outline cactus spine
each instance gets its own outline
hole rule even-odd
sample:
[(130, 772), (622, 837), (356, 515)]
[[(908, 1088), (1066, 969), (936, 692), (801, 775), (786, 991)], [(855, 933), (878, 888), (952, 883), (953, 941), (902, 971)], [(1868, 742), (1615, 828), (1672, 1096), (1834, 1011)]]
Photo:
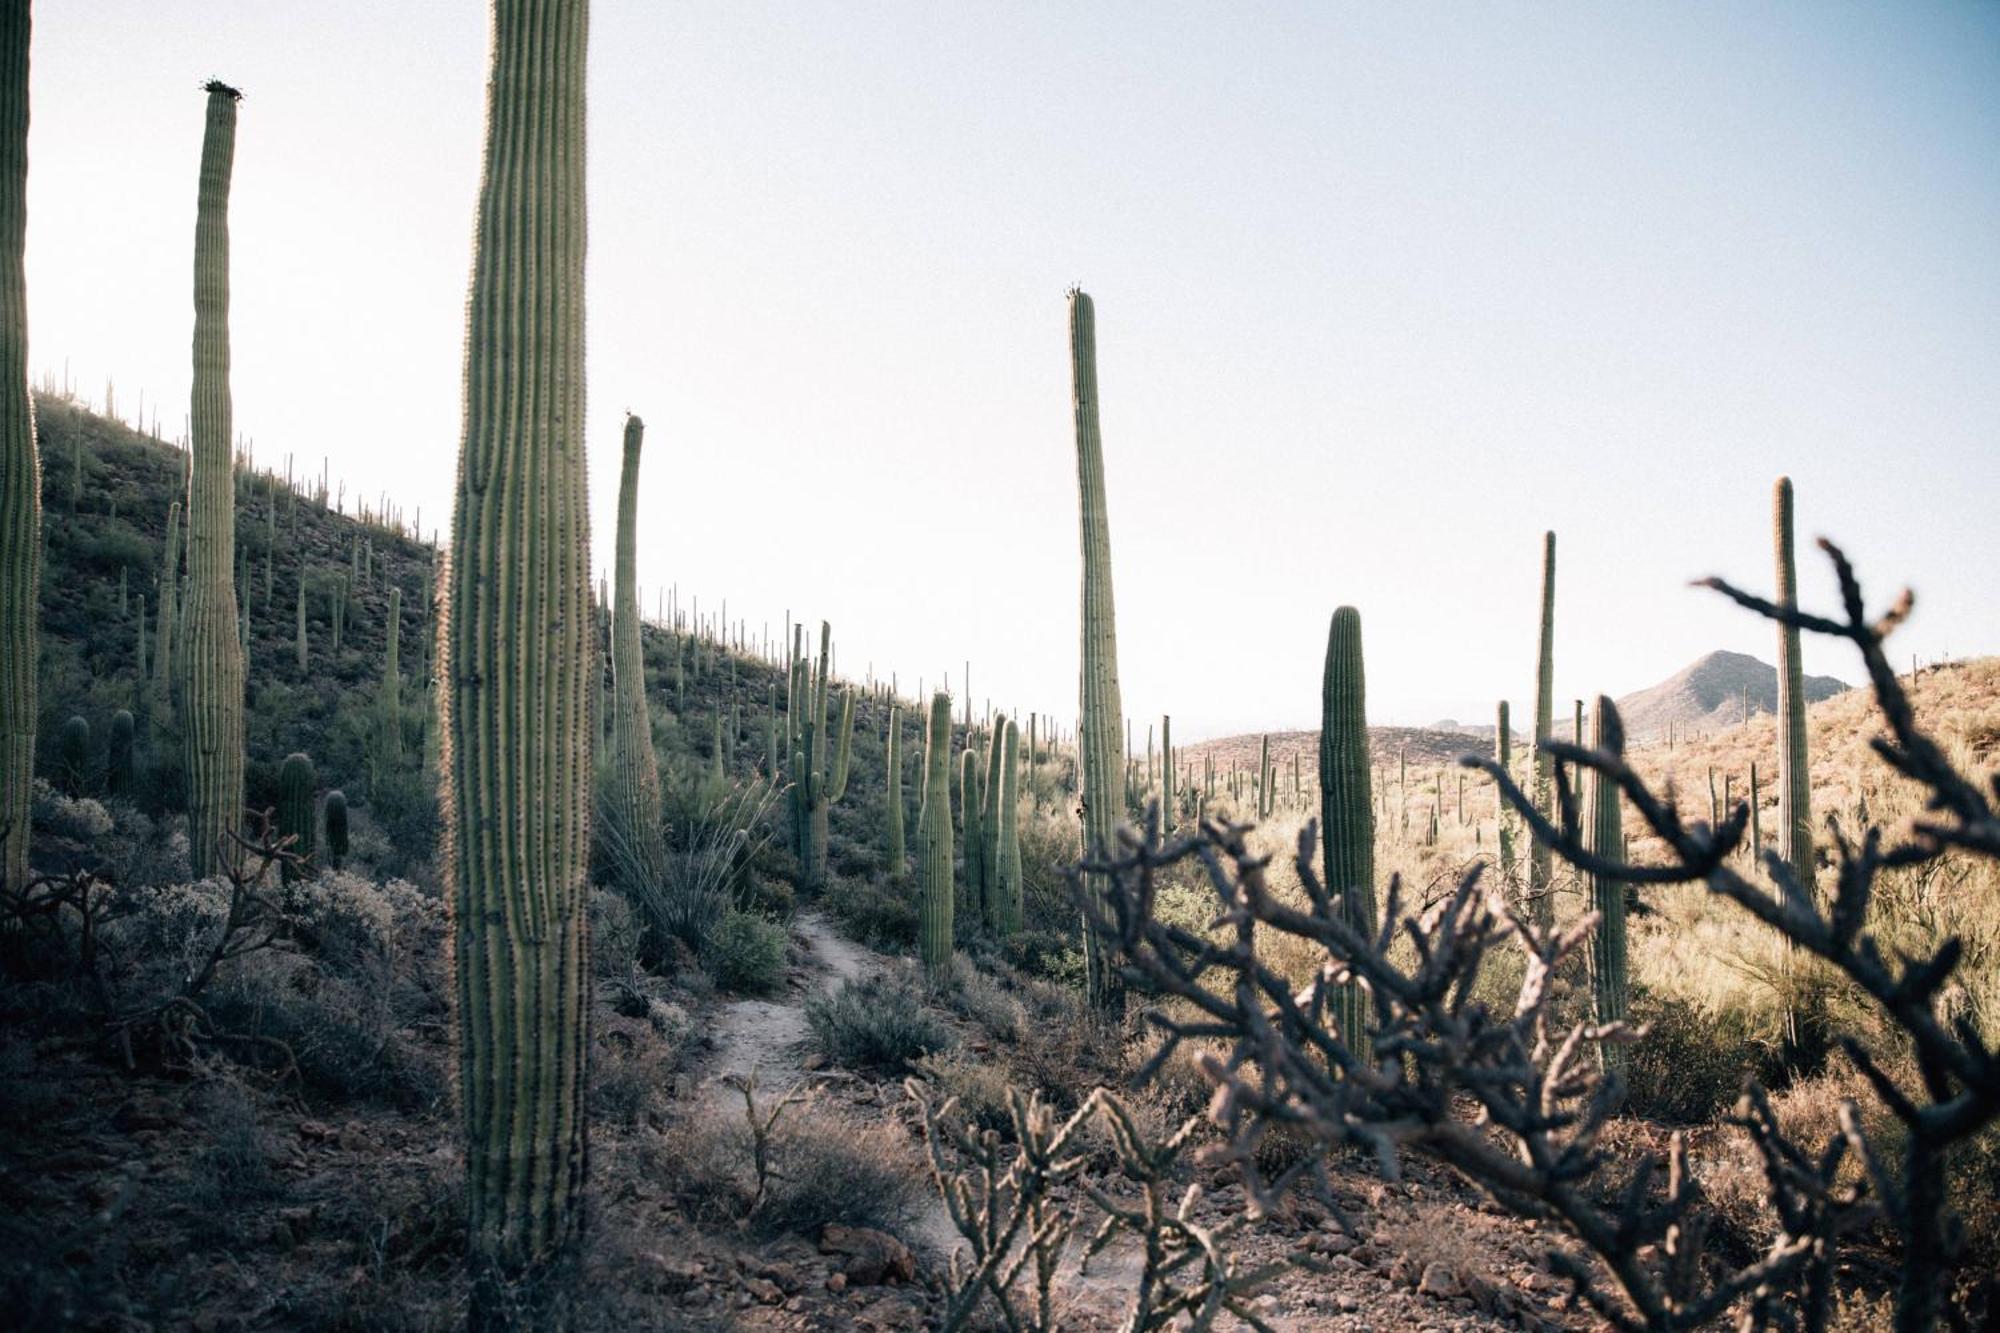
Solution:
[[(1083, 804), (1083, 845), (1086, 856), (1109, 853), (1126, 804), (1121, 736), (1123, 713), (1118, 673), (1113, 589), (1096, 368), (1093, 301), (1085, 292), (1075, 288), (1068, 294), (1074, 428), (1078, 475), (1082, 574), (1079, 762)], [(1121, 986), (1094, 931), (1085, 930), (1086, 993), (1099, 1008), (1116, 1009), (1122, 1005)], [(1100, 895), (1106, 886), (1095, 876), (1085, 889)]]
[(952, 820), (950, 808), (950, 755), (952, 716), (950, 696), (940, 691), (933, 695), (928, 723), (923, 798), (918, 820), (919, 953), (928, 979), (937, 986), (949, 975), (953, 943), (953, 891)]
[[(314, 834), (313, 805), (316, 776), (311, 759), (303, 753), (293, 753), (282, 762), (278, 778), (277, 829), (280, 835), (291, 839), (290, 851), (304, 863), (310, 862), (314, 852)], [(308, 863), (297, 867), (287, 863), (282, 872), (287, 883), (312, 873)]]
[[(1780, 625), (1777, 666), (1779, 751), (1778, 849), (1801, 889), (1810, 895), (1815, 883), (1809, 773), (1800, 632), (1796, 625)], [(1796, 611), (1797, 593), (1794, 548), (1793, 488), (1789, 477), (1779, 477), (1774, 489), (1774, 536), (1778, 606)]]
[(495, 0), (466, 346), (463, 428), (443, 639), (446, 876), (453, 903), (461, 1120), (466, 1142), (469, 1249), (475, 1270), (530, 1271), (558, 1258), (576, 1234), (587, 1156), (584, 1105), (589, 976), (586, 908), (591, 821), (593, 644), (584, 449), (585, 68), (587, 7), (583, 0)]
[[(1625, 891), (1623, 883), (1607, 875), (1591, 874), (1592, 906), (1601, 918), (1591, 940), (1590, 968), (1595, 1020), (1600, 1025), (1623, 1022), (1629, 1012)], [(1597, 857), (1612, 861), (1622, 859), (1621, 806), (1618, 784), (1599, 771), (1590, 773), (1587, 834), (1589, 850)], [(1592, 747), (1623, 754), (1622, 736), (1611, 700), (1599, 695), (1593, 718)], [(1624, 1045), (1603, 1042), (1600, 1047), (1606, 1071), (1622, 1073), (1627, 1064)]]
[(28, 391), (25, 273), (26, 200), (30, 25), (29, 4), (19, 2), (0, 11), (0, 888), (22, 889), (29, 878), (29, 816), (38, 707), (37, 679), (41, 542), (41, 468), (32, 400)]
[[(1365, 684), (1360, 617), (1353, 607), (1341, 607), (1332, 615), (1324, 667), (1319, 765), (1323, 875), (1328, 893), (1339, 895), (1340, 910), (1346, 923), (1372, 942), (1378, 929), (1374, 873), (1374, 821), (1365, 702)], [(1361, 1059), (1369, 1058), (1367, 995), (1358, 983), (1349, 981), (1335, 994), (1332, 1010), (1340, 1039)]]
[(793, 707), (788, 714), (794, 764), (794, 817), (800, 827), (806, 887), (821, 887), (826, 881), (830, 805), (843, 797), (849, 773), (855, 701), (852, 690), (842, 688), (832, 754), (828, 756), (825, 733), (831, 670), (831, 633), (829, 624), (822, 621), (820, 652), (815, 666), (801, 652), (793, 667)]
[(349, 847), (349, 828), (347, 802), (343, 792), (336, 789), (328, 792), (323, 805), (323, 818), (328, 864), (333, 869), (340, 869), (347, 858)]
[(1023, 916), (1021, 859), (1018, 831), (1018, 725), (1011, 719), (1006, 719), (995, 747), (1002, 755), (998, 780), (998, 798), (993, 804), (992, 817), (996, 826), (995, 855), (989, 900), (995, 911), (989, 922), (1003, 939), (1021, 930)]
[[(1556, 534), (1551, 531), (1545, 533), (1543, 559), (1534, 728), (1535, 739), (1533, 798), (1536, 808), (1552, 819), (1556, 818), (1552, 757), (1542, 748), (1552, 735), (1553, 717), (1553, 648), (1556, 557)], [(1531, 918), (1538, 927), (1546, 929), (1554, 925), (1552, 849), (1538, 836), (1531, 843), (1528, 891)]]
[(207, 85), (207, 119), (202, 151), (196, 234), (191, 451), (188, 496), (189, 585), (185, 608), (184, 653), (179, 685), (191, 863), (197, 878), (216, 873), (242, 823), (244, 792), (244, 715), (245, 667), (235, 581), (235, 523), (232, 408), (229, 380), (229, 244), (227, 214), (239, 93), (217, 81)]
[(886, 856), (889, 877), (892, 883), (901, 883), (907, 872), (907, 852), (902, 781), (901, 728), (901, 711), (899, 707), (891, 707), (886, 752)]
[(650, 881), (634, 890), (654, 891), (664, 877), (666, 860), (661, 821), (662, 794), (645, 689), (636, 564), (637, 497), (644, 426), (638, 415), (628, 415), (624, 424), (622, 468), (617, 510), (614, 599), (612, 614), (613, 730), (606, 813), (609, 830), (623, 845), (632, 870)]

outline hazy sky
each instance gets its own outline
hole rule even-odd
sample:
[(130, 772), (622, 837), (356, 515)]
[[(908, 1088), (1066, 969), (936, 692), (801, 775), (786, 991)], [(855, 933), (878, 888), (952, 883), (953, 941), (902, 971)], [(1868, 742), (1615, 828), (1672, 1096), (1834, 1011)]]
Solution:
[[(648, 420), (639, 575), (648, 591), (667, 580), (776, 632), (786, 612), (833, 620), (842, 666), (935, 681), (970, 657), (977, 701), (1075, 714), (1078, 547), (1063, 290), (1079, 282), (1095, 296), (1124, 698), (1139, 723), (1171, 710), (1181, 736), (1315, 722), (1327, 617), (1342, 602), (1362, 609), (1374, 720), (1490, 719), (1493, 699), (1531, 693), (1540, 532), (1559, 531), (1558, 697), (1630, 691), (1719, 646), (1773, 657), (1771, 631), (1684, 582), (1717, 571), (1769, 588), (1771, 480), (1796, 478), (1802, 532), (1843, 540), (1882, 599), (1907, 580), (1921, 600), (1897, 656), (2000, 650), (2000, 4), (1420, 5), (595, 3), (591, 63), (589, 429), (598, 564), (609, 563), (622, 411)], [(433, 1), (96, 0), (37, 6), (30, 188), (31, 360), (132, 411), (141, 392), (175, 434), (187, 408), (194, 198), (205, 78), (244, 88), (232, 210), (235, 419), (265, 460), (288, 453), (445, 526), (451, 498), (486, 46), (484, 6)], [(1848, 653), (1809, 645), (1808, 669), (1856, 677)], [(1818, 553), (1802, 553), (1808, 601), (1832, 597)]]

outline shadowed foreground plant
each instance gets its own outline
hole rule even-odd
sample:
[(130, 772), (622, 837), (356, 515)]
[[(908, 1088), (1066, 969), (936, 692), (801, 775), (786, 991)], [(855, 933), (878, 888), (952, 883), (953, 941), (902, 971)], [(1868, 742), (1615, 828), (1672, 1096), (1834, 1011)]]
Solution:
[[(1636, 1039), (1624, 1026), (1559, 1021), (1551, 1008), (1551, 979), (1599, 925), (1594, 912), (1558, 931), (1540, 930), (1472, 869), (1445, 900), (1407, 916), (1392, 880), (1382, 929), (1371, 938), (1355, 930), (1312, 866), (1313, 829), (1302, 832), (1297, 861), (1303, 907), (1273, 893), (1240, 828), (1205, 825), (1199, 835), (1162, 845), (1154, 832), (1071, 872), (1073, 891), (1131, 981), (1184, 1004), (1186, 1016), (1145, 1015), (1165, 1037), (1141, 1077), (1152, 1075), (1188, 1037), (1224, 1047), (1200, 1063), (1219, 1088), (1210, 1113), (1227, 1135), (1214, 1157), (1239, 1165), (1255, 1209), (1268, 1208), (1283, 1189), (1310, 1181), (1328, 1211), (1341, 1218), (1318, 1153), (1266, 1180), (1256, 1164), (1257, 1143), (1274, 1129), (1367, 1149), (1391, 1178), (1405, 1150), (1448, 1162), (1513, 1213), (1555, 1224), (1572, 1241), (1548, 1258), (1599, 1315), (1621, 1330), (1686, 1330), (1733, 1313), (1743, 1328), (1827, 1328), (1843, 1237), (1882, 1222), (1900, 1243), (1896, 1328), (1928, 1331), (1945, 1316), (1957, 1230), (1948, 1195), (1947, 1154), (2000, 1118), (2000, 1063), (1968, 1022), (1949, 1022), (1939, 1010), (1962, 953), (1955, 937), (1919, 958), (1885, 951), (1865, 925), (1877, 873), (1930, 862), (1952, 850), (2000, 859), (2000, 822), (1986, 793), (1956, 770), (1917, 724), (1882, 646), (1909, 609), (1909, 595), (1872, 623), (1846, 558), (1827, 543), (1846, 603), (1844, 621), (1805, 615), (1710, 581), (1759, 614), (1855, 643), (1866, 664), (1887, 734), (1872, 743), (1887, 764), (1928, 792), (1927, 814), (1893, 834), (1872, 827), (1855, 840), (1834, 829), (1839, 886), (1823, 908), (1776, 854), (1765, 858), (1776, 895), (1729, 867), (1749, 816), (1740, 806), (1718, 826), (1688, 824), (1626, 764), (1616, 710), (1605, 708), (1600, 749), (1550, 742), (1558, 816), (1551, 821), (1493, 760), (1471, 755), (1460, 762), (1487, 771), (1538, 840), (1576, 869), (1641, 887), (1698, 881), (1843, 974), (1913, 1053), (1924, 1087), (1906, 1091), (1855, 1041), (1845, 1049), (1901, 1125), (1902, 1163), (1892, 1171), (1847, 1101), (1827, 1142), (1802, 1145), (1783, 1131), (1762, 1088), (1751, 1082), (1735, 1114), (1762, 1161), (1766, 1249), (1746, 1260), (1704, 1248), (1711, 1211), (1678, 1133), (1664, 1165), (1650, 1153), (1629, 1164), (1608, 1159), (1600, 1136), (1623, 1097), (1622, 1079), (1589, 1056), (1593, 1043)], [(1665, 864), (1632, 864), (1591, 852), (1568, 778), (1573, 766), (1609, 780), (1665, 848)], [(1164, 869), (1197, 861), (1218, 904), (1214, 928), (1203, 934), (1159, 920), (1154, 901)], [(1358, 1058), (1326, 1023), (1328, 1005), (1350, 976), (1366, 987), (1376, 1017), (1372, 1057)], [(1473, 997), (1474, 984), (1496, 948), (1520, 946), (1528, 959), (1512, 1012), (1496, 1012)], [(1326, 965), (1298, 992), (1258, 947), (1276, 932), (1323, 953)], [(1101, 900), (1083, 890), (1086, 874), (1110, 885)], [(1395, 936), (1407, 938), (1409, 963), (1391, 959)]]

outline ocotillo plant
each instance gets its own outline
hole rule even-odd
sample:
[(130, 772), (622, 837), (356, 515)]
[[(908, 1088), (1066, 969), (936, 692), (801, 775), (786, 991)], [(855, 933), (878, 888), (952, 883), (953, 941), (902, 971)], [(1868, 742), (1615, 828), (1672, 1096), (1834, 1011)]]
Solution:
[(191, 865), (197, 879), (216, 873), (241, 825), (244, 796), (244, 717), (245, 667), (234, 578), (235, 534), (232, 403), (229, 380), (229, 242), (227, 214), (239, 93), (222, 83), (207, 84), (207, 123), (202, 148), (196, 231), (194, 343), (188, 505), (189, 577), (179, 689)]
[(110, 726), (105, 775), (105, 792), (110, 797), (130, 797), (133, 793), (135, 774), (134, 747), (135, 743), (136, 721), (132, 711), (121, 709), (114, 713)]
[(17, 3), (0, 8), (0, 888), (22, 889), (29, 876), (30, 804), (38, 707), (37, 677), (41, 543), (41, 471), (32, 400), (28, 389), (25, 278), (26, 200), (30, 25), (29, 4)]
[[(1327, 893), (1338, 894), (1344, 921), (1372, 941), (1377, 929), (1377, 903), (1374, 879), (1373, 824), (1361, 625), (1357, 609), (1343, 606), (1332, 615), (1323, 676), (1319, 770), (1323, 875)], [(1341, 1040), (1364, 1058), (1367, 1048), (1368, 1004), (1360, 984), (1349, 982), (1334, 999), (1333, 1015)]]
[[(1072, 288), (1068, 297), (1074, 428), (1078, 475), (1082, 575), (1079, 761), (1083, 806), (1083, 846), (1087, 855), (1109, 854), (1126, 806), (1121, 735), (1123, 715), (1118, 673), (1113, 587), (1097, 383), (1093, 301), (1082, 290)], [(1085, 930), (1086, 992), (1092, 1004), (1114, 1010), (1122, 1005), (1121, 987), (1096, 935)], [(1084, 888), (1094, 896), (1105, 888), (1101, 877), (1093, 877)]]
[(1018, 933), (1022, 924), (1022, 872), (1018, 828), (1018, 725), (1011, 719), (1006, 719), (995, 739), (995, 748), (1002, 756), (997, 783), (998, 795), (992, 806), (994, 823), (996, 827), (995, 854), (988, 900), (994, 910), (988, 922), (1002, 938)]
[(445, 850), (454, 917), (461, 1123), (465, 1137), (469, 1250), (475, 1271), (527, 1272), (564, 1252), (576, 1233), (585, 1174), (589, 967), (586, 911), (591, 820), (593, 647), (584, 438), (585, 0), (495, 0), (466, 346), (463, 437), (454, 507), (442, 670), (446, 732)]
[(646, 879), (646, 884), (627, 886), (630, 893), (653, 891), (665, 877), (666, 855), (661, 821), (662, 795), (645, 688), (636, 566), (637, 493), (644, 427), (638, 415), (628, 415), (624, 424), (622, 469), (618, 499), (612, 632), (613, 716), (611, 763), (606, 791), (607, 832), (623, 850), (621, 873)]
[[(1556, 534), (1551, 531), (1545, 533), (1544, 543), (1535, 702), (1534, 737), (1535, 742), (1533, 795), (1537, 808), (1554, 817), (1553, 760), (1543, 747), (1551, 737), (1553, 721), (1553, 608), (1556, 566)], [(1532, 920), (1544, 930), (1554, 923), (1552, 851), (1538, 836), (1531, 841), (1528, 895)]]
[[(1499, 795), (1496, 785), (1498, 860), (1503, 891), (1511, 896), (1515, 891), (1515, 855), (1513, 829), (1509, 810), (1504, 798)], [(1511, 738), (1510, 709), (1507, 701), (1502, 700), (1497, 703), (1496, 718), (1496, 742), (1495, 759), (1504, 771), (1511, 773)]]
[(283, 761), (278, 775), (277, 829), (280, 836), (292, 839), (289, 850), (301, 860), (299, 865), (285, 863), (282, 874), (288, 882), (310, 873), (309, 864), (314, 852), (314, 795), (316, 776), (310, 756), (294, 752)]
[[(1815, 882), (1809, 771), (1800, 631), (1796, 625), (1780, 624), (1777, 662), (1779, 766), (1778, 849), (1800, 887), (1810, 894)], [(1789, 477), (1780, 477), (1774, 487), (1774, 539), (1778, 606), (1796, 611), (1797, 593), (1794, 553), (1793, 488)]]
[(927, 734), (923, 798), (918, 820), (919, 953), (928, 979), (936, 986), (949, 976), (954, 930), (952, 819), (950, 807), (950, 755), (952, 716), (950, 696), (939, 691), (932, 698)]
[(982, 855), (984, 840), (982, 823), (983, 805), (981, 786), (982, 767), (977, 751), (969, 745), (959, 756), (959, 801), (965, 881), (964, 901), (971, 921), (982, 919), (985, 892)]
[(885, 761), (886, 777), (885, 850), (888, 875), (891, 883), (902, 883), (907, 873), (907, 854), (902, 779), (902, 769), (900, 707), (892, 707), (889, 719)]
[(80, 716), (71, 716), (64, 724), (59, 733), (59, 785), (64, 794), (74, 797), (85, 795), (89, 789), (91, 729), (87, 720)]
[[(1625, 886), (1609, 875), (1591, 874), (1592, 908), (1601, 916), (1590, 946), (1590, 972), (1595, 1020), (1600, 1025), (1623, 1022), (1629, 1012)], [(1600, 771), (1590, 773), (1588, 810), (1588, 849), (1596, 858), (1613, 863), (1623, 860), (1620, 793), (1617, 783)], [(1623, 736), (1612, 702), (1600, 695), (1594, 712), (1591, 745), (1596, 750), (1623, 754)], [(1626, 1064), (1624, 1045), (1606, 1041), (1599, 1045), (1606, 1070), (1622, 1072)]]
[(826, 745), (828, 695), (832, 671), (830, 624), (822, 622), (820, 651), (815, 667), (801, 653), (793, 668), (793, 703), (788, 715), (793, 763), (794, 802), (806, 885), (814, 889), (826, 881), (830, 806), (843, 797), (848, 779), (855, 703), (852, 690), (842, 689), (832, 747)]
[(349, 849), (349, 824), (347, 803), (343, 791), (335, 789), (328, 792), (323, 803), (323, 820), (328, 864), (333, 869), (339, 870), (345, 863)]

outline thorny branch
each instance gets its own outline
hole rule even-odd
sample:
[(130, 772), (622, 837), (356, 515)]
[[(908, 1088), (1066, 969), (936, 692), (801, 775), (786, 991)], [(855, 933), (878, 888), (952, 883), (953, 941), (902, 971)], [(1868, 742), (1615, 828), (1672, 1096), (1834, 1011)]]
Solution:
[[(1178, 1004), (1145, 1015), (1164, 1038), (1143, 1079), (1189, 1041), (1204, 1047), (1200, 1063), (1217, 1088), (1210, 1114), (1226, 1137), (1209, 1155), (1236, 1163), (1257, 1209), (1305, 1177), (1333, 1210), (1320, 1156), (1270, 1181), (1254, 1165), (1259, 1137), (1287, 1125), (1328, 1146), (1363, 1146), (1391, 1178), (1405, 1149), (1450, 1163), (1515, 1214), (1557, 1223), (1582, 1249), (1550, 1255), (1579, 1297), (1620, 1330), (1683, 1330), (1734, 1312), (1741, 1328), (1824, 1329), (1830, 1315), (1835, 1253), (1842, 1235), (1884, 1217), (1903, 1243), (1897, 1328), (1932, 1329), (1941, 1317), (1955, 1231), (1946, 1196), (1945, 1151), (2000, 1117), (2000, 1065), (1966, 1021), (1945, 1021), (1936, 1000), (1960, 959), (1955, 938), (1925, 958), (1887, 960), (1866, 925), (1869, 897), (1881, 869), (1926, 864), (1952, 849), (2000, 857), (2000, 829), (1990, 799), (1923, 734), (1883, 650), (1883, 638), (1908, 614), (1910, 595), (1872, 623), (1846, 557), (1823, 541), (1841, 583), (1845, 619), (1833, 620), (1778, 607), (1713, 579), (1710, 584), (1759, 614), (1852, 641), (1862, 653), (1889, 734), (1873, 744), (1887, 764), (1928, 791), (1927, 815), (1893, 840), (1879, 827), (1851, 840), (1834, 829), (1838, 885), (1823, 909), (1775, 856), (1765, 862), (1775, 895), (1726, 864), (1749, 818), (1741, 804), (1716, 828), (1686, 821), (1627, 764), (1616, 715), (1606, 715), (1604, 749), (1549, 742), (1557, 763), (1605, 773), (1667, 850), (1664, 863), (1609, 862), (1590, 853), (1566, 795), (1553, 822), (1492, 762), (1470, 755), (1460, 762), (1488, 773), (1533, 833), (1572, 865), (1640, 886), (1698, 881), (1847, 975), (1910, 1043), (1924, 1087), (1906, 1092), (1852, 1039), (1845, 1049), (1906, 1130), (1901, 1172), (1890, 1171), (1847, 1102), (1839, 1134), (1813, 1149), (1786, 1136), (1761, 1088), (1750, 1085), (1735, 1116), (1761, 1156), (1773, 1237), (1762, 1256), (1734, 1266), (1704, 1252), (1704, 1200), (1677, 1134), (1664, 1167), (1652, 1154), (1624, 1168), (1599, 1143), (1624, 1089), (1590, 1057), (1596, 1043), (1638, 1039), (1622, 1025), (1560, 1024), (1551, 1010), (1551, 978), (1597, 924), (1595, 914), (1544, 933), (1470, 870), (1447, 899), (1406, 916), (1400, 882), (1390, 881), (1381, 931), (1366, 939), (1341, 918), (1338, 886), (1323, 886), (1312, 865), (1316, 830), (1302, 832), (1296, 857), (1304, 907), (1278, 899), (1239, 827), (1204, 822), (1198, 833), (1162, 844), (1155, 815), (1143, 837), (1127, 834), (1118, 853), (1075, 867), (1071, 884), (1090, 925), (1121, 958), (1128, 980)], [(1156, 907), (1161, 873), (1191, 860), (1203, 870), (1217, 915), (1201, 932), (1160, 920)], [(1526, 973), (1511, 1013), (1496, 1013), (1473, 996), (1483, 965), (1504, 942), (1526, 952)], [(1258, 927), (1308, 941), (1326, 960), (1302, 992), (1273, 970), (1257, 946)], [(1373, 1052), (1360, 1058), (1330, 1025), (1329, 998), (1352, 980), (1371, 997)], [(1846, 1183), (1840, 1169), (1850, 1153), (1862, 1168), (1860, 1184)], [(1415, 957), (1406, 967), (1390, 957), (1399, 935)], [(1083, 875), (1103, 876), (1103, 894), (1085, 894)]]

